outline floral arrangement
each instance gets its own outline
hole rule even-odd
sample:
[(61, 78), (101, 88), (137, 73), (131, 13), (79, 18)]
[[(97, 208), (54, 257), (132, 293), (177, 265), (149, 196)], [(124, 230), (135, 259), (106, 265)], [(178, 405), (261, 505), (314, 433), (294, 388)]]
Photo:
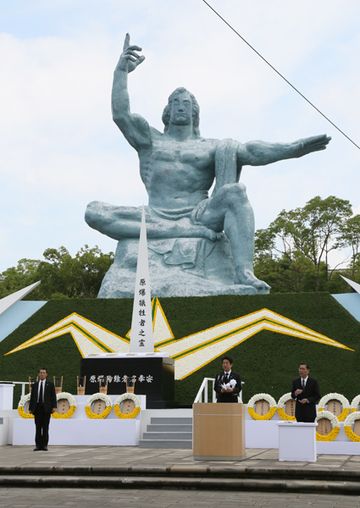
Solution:
[(72, 417), (75, 411), (77, 406), (75, 397), (71, 394), (67, 392), (61, 392), (56, 395), (57, 399), (57, 401), (66, 399), (69, 404), (69, 408), (67, 412), (65, 413), (60, 413), (56, 411), (52, 413), (52, 417), (58, 419), (67, 419)]
[[(137, 396), (131, 393), (124, 393), (115, 400), (114, 407), (114, 411), (115, 415), (119, 418), (126, 419), (132, 419), (137, 417), (141, 410), (140, 406), (140, 402)], [(131, 412), (127, 413), (122, 411), (121, 404), (126, 400), (132, 400), (134, 403), (134, 408)]]
[(292, 416), (287, 413), (286, 414), (285, 407), (286, 403), (290, 400), (294, 400), (291, 396), (291, 392), (289, 392), (285, 394), (278, 400), (277, 407), (278, 405), (277, 409), (279, 417), (283, 420), (286, 420), (295, 421), (295, 416)]
[(345, 419), (351, 411), (350, 409), (350, 405), (348, 399), (342, 395), (338, 393), (329, 393), (321, 398), (319, 402), (318, 412), (319, 411), (321, 412), (327, 410), (327, 405), (331, 400), (335, 400), (339, 401), (342, 406), (342, 410), (340, 414), (336, 416), (339, 421), (344, 421)]
[(354, 432), (353, 427), (354, 423), (358, 420), (360, 419), (360, 411), (357, 411), (352, 413), (347, 416), (344, 422), (344, 430), (346, 434), (349, 439), (350, 440), (354, 442), (360, 442), (360, 435)]
[[(95, 393), (89, 398), (85, 407), (85, 411), (88, 418), (95, 419), (103, 419), (107, 417), (111, 412), (112, 408), (112, 404), (111, 399), (107, 394), (99, 393)], [(92, 404), (97, 400), (101, 400), (101, 401), (105, 402), (105, 409), (100, 413), (95, 413), (92, 408)]]
[[(264, 393), (260, 393), (252, 396), (249, 401), (247, 405), (248, 411), (251, 417), (256, 420), (269, 420), (273, 417), (276, 412), (277, 407), (275, 399), (271, 395)], [(269, 410), (266, 414), (262, 415), (255, 411), (255, 404), (262, 400), (266, 401), (270, 406)]]
[(17, 411), (18, 409), (18, 414), (23, 418), (34, 418), (34, 417), (28, 410), (31, 394), (32, 393), (28, 393), (20, 398), (20, 402), (19, 400)]
[(360, 411), (360, 394), (353, 398), (351, 402), (350, 407), (352, 411)]
[(316, 436), (317, 440), (322, 441), (334, 441), (336, 438), (339, 432), (340, 428), (340, 424), (338, 419), (334, 414), (329, 411), (325, 410), (322, 410), (317, 416), (315, 422), (317, 423), (322, 419), (327, 419), (330, 421), (332, 429), (328, 434), (321, 434), (318, 432), (316, 432)]

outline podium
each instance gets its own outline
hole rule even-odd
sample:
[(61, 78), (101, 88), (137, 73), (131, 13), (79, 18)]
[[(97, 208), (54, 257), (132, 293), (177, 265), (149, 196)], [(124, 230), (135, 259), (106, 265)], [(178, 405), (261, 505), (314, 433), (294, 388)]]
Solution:
[(245, 457), (245, 410), (243, 404), (237, 403), (195, 403), (193, 406), (193, 458), (196, 460), (237, 460)]
[(316, 462), (317, 458), (316, 443), (316, 429), (317, 423), (311, 423), (282, 421), (278, 423), (279, 433), (279, 461), (297, 461)]

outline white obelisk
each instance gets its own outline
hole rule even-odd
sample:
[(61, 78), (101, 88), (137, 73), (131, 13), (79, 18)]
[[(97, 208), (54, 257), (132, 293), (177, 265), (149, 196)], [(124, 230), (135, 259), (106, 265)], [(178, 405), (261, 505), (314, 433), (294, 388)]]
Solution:
[(148, 257), (147, 238), (146, 232), (145, 213), (143, 207), (140, 233), (135, 287), (134, 294), (133, 310), (131, 327), (130, 346), (130, 353), (154, 353), (154, 345), (152, 321), (151, 290), (150, 283)]

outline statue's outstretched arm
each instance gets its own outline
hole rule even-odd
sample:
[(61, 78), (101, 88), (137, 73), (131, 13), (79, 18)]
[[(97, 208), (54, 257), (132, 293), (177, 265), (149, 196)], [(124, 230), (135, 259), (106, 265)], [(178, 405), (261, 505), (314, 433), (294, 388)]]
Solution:
[(318, 151), (326, 149), (327, 145), (331, 139), (331, 138), (324, 134), (307, 138), (304, 138), (291, 143), (268, 143), (260, 141), (253, 141), (240, 145), (238, 151), (238, 164), (241, 165), (254, 165), (253, 166), (264, 165), (285, 159), (301, 157), (312, 152)]
[(145, 57), (137, 53), (142, 49), (135, 45), (130, 45), (130, 36), (126, 33), (123, 50), (118, 63), (115, 69), (114, 74), (112, 93), (112, 111), (113, 119), (128, 141), (135, 149), (145, 148), (151, 144), (151, 140), (150, 127), (146, 120), (139, 115), (131, 113), (127, 82), (128, 80), (128, 73), (132, 72), (136, 67), (144, 61)]

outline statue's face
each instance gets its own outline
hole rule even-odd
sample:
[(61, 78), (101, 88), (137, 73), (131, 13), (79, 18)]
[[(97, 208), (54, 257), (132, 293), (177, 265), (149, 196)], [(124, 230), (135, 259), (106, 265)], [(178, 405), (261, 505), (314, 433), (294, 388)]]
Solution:
[(170, 110), (170, 123), (177, 125), (188, 125), (192, 123), (192, 102), (189, 92), (181, 92), (176, 95), (171, 101)]

